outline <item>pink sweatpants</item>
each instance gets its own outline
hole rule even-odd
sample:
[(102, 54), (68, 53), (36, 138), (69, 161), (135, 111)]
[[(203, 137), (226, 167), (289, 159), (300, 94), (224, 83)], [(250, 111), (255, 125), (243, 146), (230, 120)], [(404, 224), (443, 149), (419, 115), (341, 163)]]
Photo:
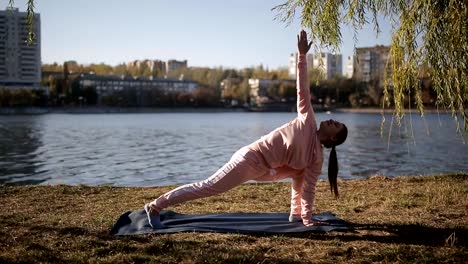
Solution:
[(149, 204), (152, 210), (158, 213), (163, 209), (169, 206), (196, 199), (203, 198), (219, 194), (227, 191), (247, 181), (257, 179), (269, 171), (269, 169), (259, 160), (263, 158), (258, 154), (246, 147), (243, 147), (232, 156), (229, 162), (207, 179), (196, 183), (188, 184), (179, 187), (160, 196)]

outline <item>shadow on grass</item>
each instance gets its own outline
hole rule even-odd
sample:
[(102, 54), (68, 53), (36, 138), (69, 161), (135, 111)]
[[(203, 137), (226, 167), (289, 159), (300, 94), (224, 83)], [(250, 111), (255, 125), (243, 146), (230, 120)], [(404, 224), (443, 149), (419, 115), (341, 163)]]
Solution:
[[(206, 261), (222, 263), (257, 263), (265, 260), (265, 253), (272, 251), (271, 247), (265, 247), (261, 245), (253, 245), (249, 248), (237, 247), (238, 241), (220, 240), (215, 237), (207, 237), (201, 240), (195, 237), (191, 237), (175, 239), (169, 235), (158, 235), (154, 234), (129, 236), (118, 236), (110, 235), (108, 230), (90, 230), (80, 227), (69, 227), (38, 225), (29, 227), (28, 237), (20, 241), (22, 251), (27, 251), (28, 255), (23, 255), (18, 259), (18, 255), (0, 256), (0, 263), (16, 263), (25, 260), (29, 262), (35, 260), (43, 262), (81, 262), (88, 258), (112, 263), (135, 262), (166, 262), (170, 263), (189, 262), (201, 263)], [(268, 260), (273, 263), (294, 263), (288, 257), (274, 256), (269, 256)], [(68, 241), (60, 247), (54, 245), (62, 243), (60, 241)], [(257, 241), (248, 239), (243, 242), (250, 243)], [(66, 252), (74, 252), (69, 254)]]
[[(425, 226), (416, 224), (394, 225), (355, 224), (353, 226), (356, 231), (363, 231), (362, 239), (383, 243), (388, 243), (409, 244), (416, 245), (437, 246), (452, 245), (466, 247), (468, 246), (468, 228), (438, 228)], [(368, 235), (365, 231), (369, 231)], [(382, 233), (382, 235), (378, 235), (378, 233)]]
[[(312, 233), (280, 234), (275, 235), (269, 234), (246, 234), (247, 236), (260, 237), (264, 237), (279, 236), (288, 237), (307, 238), (317, 240), (333, 240), (337, 239), (344, 242), (353, 241), (372, 241), (380, 243), (392, 243), (408, 245), (441, 246), (449, 245), (454, 246), (468, 247), (468, 228), (441, 228), (429, 227), (415, 224), (405, 225), (363, 224), (357, 224), (349, 223), (350, 231)], [(110, 235), (108, 230), (92, 231), (79, 227), (33, 226), (29, 228), (32, 233), (57, 233), (63, 236), (84, 236), (103, 241), (129, 240), (141, 243), (148, 243), (152, 241), (157, 234), (127, 236), (118, 236)]]
[(97, 231), (92, 231), (85, 228), (79, 227), (67, 227), (53, 226), (37, 225), (35, 226), (31, 226), (29, 229), (31, 233), (41, 233), (46, 234), (48, 233), (53, 234), (57, 234), (61, 236), (83, 236), (92, 237), (98, 239), (111, 240), (115, 238), (110, 235), (107, 230)]
[[(0, 262), (4, 263), (29, 262), (80, 262), (91, 258), (97, 261), (101, 261), (118, 263), (125, 262), (158, 262), (162, 261), (174, 263), (187, 261), (196, 262), (202, 262), (207, 259), (213, 262), (225, 263), (252, 262), (263, 262), (268, 255), (268, 262), (295, 262), (287, 256), (282, 256), (274, 246), (276, 239), (264, 244), (257, 241), (257, 237), (275, 237), (281, 241), (290, 237), (302, 238), (319, 241), (366, 242), (376, 242), (384, 244), (397, 244), (405, 247), (398, 249), (385, 249), (376, 257), (375, 261), (390, 260), (397, 260), (403, 256), (409, 259), (422, 255), (432, 258), (438, 257), (430, 252), (421, 253), (419, 249), (412, 249), (411, 245), (436, 246), (442, 246), (449, 245), (464, 249), (467, 245), (468, 229), (464, 228), (437, 228), (418, 225), (399, 225), (359, 224), (347, 223), (351, 230), (343, 232), (317, 233), (283, 234), (272, 235), (272, 234), (238, 235), (218, 237), (210, 235), (201, 237), (188, 235), (181, 237), (153, 234), (118, 237), (109, 234), (107, 229), (90, 229), (82, 227), (37, 225), (29, 227), (27, 234), (17, 241), (17, 253), (6, 254), (0, 258)], [(335, 254), (341, 254), (346, 257), (366, 257), (358, 255), (354, 256), (352, 247), (328, 249)], [(463, 254), (452, 252), (450, 256), (463, 258)], [(449, 239), (455, 232), (455, 239)], [(248, 245), (243, 248), (238, 245)]]
[(406, 245), (439, 246), (455, 246), (468, 247), (468, 228), (437, 228), (424, 226), (415, 224), (401, 225), (369, 224), (357, 224), (349, 223), (350, 231), (325, 233), (291, 234), (286, 234), (287, 237), (294, 237), (307, 238), (317, 240), (333, 240), (337, 239), (344, 242), (357, 241), (372, 241), (380, 243), (392, 243)]

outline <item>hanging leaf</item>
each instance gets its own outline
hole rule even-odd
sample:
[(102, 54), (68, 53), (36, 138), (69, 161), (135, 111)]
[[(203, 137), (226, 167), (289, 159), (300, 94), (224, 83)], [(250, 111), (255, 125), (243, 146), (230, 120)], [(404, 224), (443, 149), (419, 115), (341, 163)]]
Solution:
[[(301, 25), (310, 31), (310, 35), (314, 42), (314, 48), (318, 51), (326, 47), (338, 48), (342, 41), (339, 23), (344, 23), (353, 27), (355, 43), (357, 39), (357, 32), (366, 24), (373, 23), (376, 33), (380, 32), (377, 16), (381, 15), (391, 20), (395, 29), (392, 36), (389, 61), (386, 66), (391, 68), (391, 75), (386, 77), (382, 107), (386, 108), (393, 105), (396, 122), (401, 125), (401, 120), (405, 114), (404, 107), (405, 98), (414, 103), (411, 107), (416, 107), (422, 117), (425, 110), (422, 101), (421, 85), (418, 79), (419, 69), (423, 66), (428, 67), (437, 97), (437, 107), (450, 111), (457, 125), (457, 131), (463, 134), (461, 124), (463, 124), (464, 135), (468, 135), (468, 120), (466, 106), (468, 102), (468, 34), (468, 2), (455, 0), (376, 0), (372, 1), (362, 0), (290, 0), (273, 8), (277, 13), (277, 19), (290, 24), (298, 12), (300, 15)], [(368, 21), (369, 16), (373, 21)]]

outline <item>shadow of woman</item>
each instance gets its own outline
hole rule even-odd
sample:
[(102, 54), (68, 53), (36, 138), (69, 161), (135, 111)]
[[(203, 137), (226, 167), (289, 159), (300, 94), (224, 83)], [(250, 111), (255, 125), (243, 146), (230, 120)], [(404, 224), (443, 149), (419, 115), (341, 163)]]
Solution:
[(381, 243), (393, 243), (411, 245), (438, 246), (455, 246), (468, 247), (468, 228), (439, 228), (426, 226), (418, 224), (404, 224), (400, 225), (396, 224), (358, 224), (348, 223), (354, 232), (345, 232), (335, 238), (345, 241), (364, 240), (369, 241), (373, 241)]

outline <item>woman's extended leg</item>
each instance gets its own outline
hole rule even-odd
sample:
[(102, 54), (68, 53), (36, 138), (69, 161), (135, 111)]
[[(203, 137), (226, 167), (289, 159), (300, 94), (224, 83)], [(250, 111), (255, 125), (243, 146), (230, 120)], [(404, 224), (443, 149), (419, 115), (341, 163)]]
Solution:
[(242, 148), (234, 154), (228, 163), (227, 163), (210, 177), (207, 179), (196, 183), (188, 184), (179, 187), (162, 195), (158, 198), (150, 203), (146, 206), (152, 215), (157, 215), (163, 209), (169, 206), (192, 200), (216, 195), (227, 191), (249, 180), (252, 180), (266, 173), (267, 169), (259, 160), (258, 156), (247, 148)]

